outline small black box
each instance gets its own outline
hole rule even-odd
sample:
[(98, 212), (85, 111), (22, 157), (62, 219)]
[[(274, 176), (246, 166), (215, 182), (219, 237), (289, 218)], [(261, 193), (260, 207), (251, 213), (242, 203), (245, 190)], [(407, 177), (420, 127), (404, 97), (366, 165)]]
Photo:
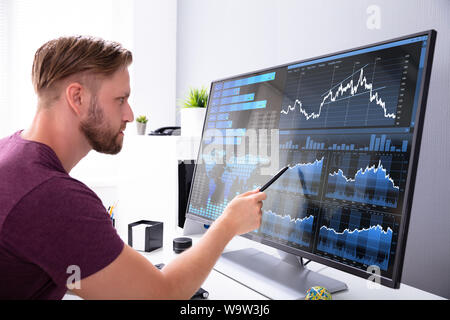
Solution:
[[(128, 245), (138, 250), (142, 250), (146, 252), (150, 252), (157, 249), (162, 247), (163, 243), (163, 223), (156, 221), (141, 220), (136, 222), (135, 222), (128, 225)], [(137, 248), (136, 243), (142, 241), (142, 239), (139, 240), (135, 237), (135, 247), (133, 247), (133, 228), (140, 225), (149, 225), (145, 227), (144, 244), (143, 248)]]

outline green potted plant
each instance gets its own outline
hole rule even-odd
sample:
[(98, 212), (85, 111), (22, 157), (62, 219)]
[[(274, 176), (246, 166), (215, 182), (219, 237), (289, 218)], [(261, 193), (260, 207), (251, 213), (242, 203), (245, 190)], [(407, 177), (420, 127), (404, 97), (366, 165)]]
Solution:
[(145, 135), (146, 129), (146, 125), (148, 121), (148, 119), (145, 115), (141, 115), (136, 118), (136, 122), (138, 135)]
[(190, 88), (188, 95), (186, 97), (182, 102), (181, 107), (181, 136), (192, 136), (197, 137), (201, 136), (202, 131), (205, 117), (208, 100), (208, 91), (203, 87), (201, 88)]

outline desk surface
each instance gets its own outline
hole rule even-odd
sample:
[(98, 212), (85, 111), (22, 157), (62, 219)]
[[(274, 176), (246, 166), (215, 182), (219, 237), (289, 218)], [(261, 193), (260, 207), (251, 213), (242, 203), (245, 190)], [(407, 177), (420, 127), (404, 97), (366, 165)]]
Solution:
[[(412, 287), (401, 283), (399, 290), (381, 286), (374, 288), (368, 288), (368, 280), (314, 262), (310, 262), (307, 267), (308, 269), (344, 282), (349, 286), (347, 290), (333, 294), (333, 300), (378, 300), (405, 300), (414, 299), (424, 300), (445, 299), (441, 297)], [(214, 300), (268, 300), (266, 296), (261, 294), (214, 269), (213, 269), (201, 287), (209, 292), (209, 299)], [(182, 235), (182, 230), (178, 228), (175, 230), (165, 230), (163, 247), (150, 253), (138, 251), (153, 264), (163, 263), (167, 264), (178, 255), (172, 251), (172, 241), (174, 237)], [(247, 247), (254, 247), (269, 254), (276, 255), (276, 250), (259, 244), (242, 237), (235, 237), (226, 248), (225, 251), (235, 250)], [(201, 235), (190, 235), (194, 244), (201, 238)], [(68, 294), (63, 298), (67, 300), (80, 298)]]
[[(413, 299), (444, 299), (444, 298), (404, 284), (401, 284), (399, 289), (394, 289), (383, 286), (374, 287), (369, 285), (367, 280), (333, 268), (325, 266), (318, 263), (312, 262), (307, 265), (308, 269), (344, 282), (349, 286), (347, 290), (333, 294), (333, 299), (338, 300), (355, 300), (362, 299), (366, 300), (377, 299), (390, 300)], [(223, 274), (213, 269), (204, 283), (201, 287), (209, 292), (209, 299), (240, 300), (255, 300), (268, 299), (267, 297)], [(165, 237), (164, 243), (164, 247), (149, 253), (140, 252), (154, 264), (161, 263), (168, 263), (177, 256), (172, 249), (172, 238)], [(277, 255), (277, 250), (264, 246), (242, 237), (235, 237), (224, 250), (227, 251), (248, 247), (253, 247), (270, 254)], [(190, 235), (194, 243), (200, 239), (202, 235)], [(181, 235), (181, 229), (178, 228), (173, 234), (177, 236)]]

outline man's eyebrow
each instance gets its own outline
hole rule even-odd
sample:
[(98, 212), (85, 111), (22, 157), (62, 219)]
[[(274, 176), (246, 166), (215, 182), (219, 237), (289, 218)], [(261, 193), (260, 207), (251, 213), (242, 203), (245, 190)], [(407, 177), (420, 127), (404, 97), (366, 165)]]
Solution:
[(117, 99), (124, 98), (122, 97), (128, 98), (130, 96), (130, 92), (126, 92), (122, 95), (117, 97)]

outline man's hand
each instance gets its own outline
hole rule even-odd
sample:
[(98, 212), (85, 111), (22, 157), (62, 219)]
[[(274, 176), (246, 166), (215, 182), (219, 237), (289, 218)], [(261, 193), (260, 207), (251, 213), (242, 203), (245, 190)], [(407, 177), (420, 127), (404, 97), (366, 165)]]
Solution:
[(221, 216), (217, 219), (215, 223), (225, 224), (235, 235), (245, 234), (260, 227), (262, 214), (261, 210), (263, 203), (261, 202), (267, 198), (266, 194), (256, 189), (236, 196), (227, 206)]

